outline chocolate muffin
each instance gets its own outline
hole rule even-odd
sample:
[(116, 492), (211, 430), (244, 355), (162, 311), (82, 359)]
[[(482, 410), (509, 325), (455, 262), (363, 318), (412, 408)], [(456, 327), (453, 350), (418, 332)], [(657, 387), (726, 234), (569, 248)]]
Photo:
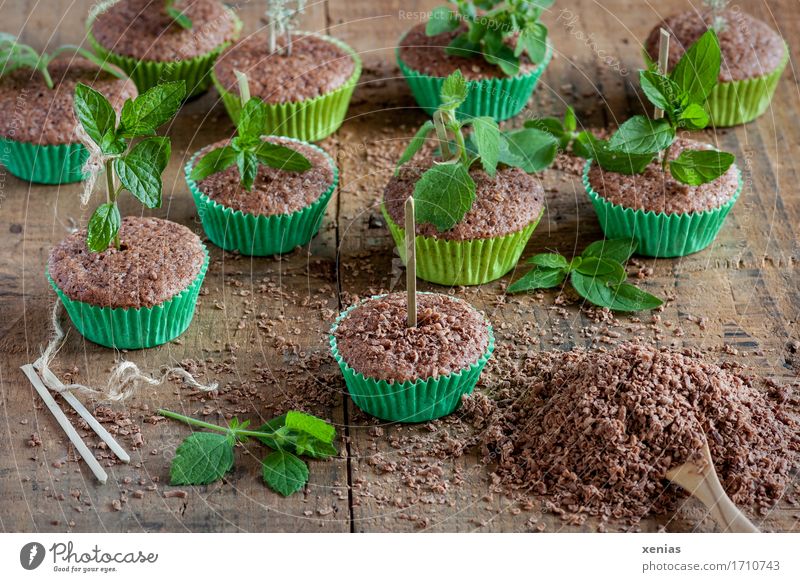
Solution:
[[(286, 138), (276, 137), (264, 137), (265, 141), (286, 146), (300, 153), (308, 159), (313, 167), (303, 172), (287, 171), (261, 164), (259, 166), (252, 190), (248, 191), (242, 187), (238, 167), (234, 165), (220, 172), (210, 175), (197, 183), (198, 188), (208, 197), (221, 205), (246, 214), (259, 215), (269, 215), (290, 214), (309, 206), (316, 201), (330, 188), (334, 181), (334, 171), (329, 157), (316, 147)], [(222, 141), (206, 147), (198, 153), (198, 159), (207, 152), (223, 146), (228, 142)]]
[[(663, 172), (660, 161), (654, 159), (641, 174), (629, 175), (605, 171), (594, 163), (588, 174), (589, 184), (597, 194), (612, 203), (625, 208), (669, 214), (697, 213), (721, 207), (732, 199), (739, 189), (739, 172), (734, 164), (721, 176), (715, 180), (698, 186), (692, 186), (676, 181), (669, 172)], [(671, 160), (676, 159), (684, 149), (712, 149), (708, 144), (679, 137), (674, 143), (669, 154)]]
[(85, 229), (70, 235), (52, 249), (48, 262), (48, 272), (55, 285), (70, 299), (95, 306), (126, 309), (150, 308), (165, 302), (182, 292), (194, 283), (203, 270), (206, 259), (206, 251), (198, 236), (186, 227), (170, 221), (157, 218), (126, 217), (122, 221), (119, 233), (121, 244), (119, 250), (112, 246), (104, 252), (96, 253), (90, 251), (86, 245), (87, 233)]
[(0, 78), (0, 138), (43, 145), (53, 145), (78, 143), (75, 133), (78, 123), (74, 110), (74, 94), (77, 83), (83, 83), (106, 95), (118, 114), (125, 100), (137, 96), (136, 87), (129, 79), (120, 79), (98, 67), (86, 59), (64, 56), (52, 62), (48, 69), (54, 83), (54, 89), (49, 89), (39, 72), (28, 69), (19, 69)]
[[(502, 78), (508, 77), (500, 67), (488, 62), (478, 54), (473, 58), (449, 55), (445, 50), (454, 38), (468, 30), (465, 24), (455, 30), (429, 37), (425, 32), (426, 24), (422, 23), (411, 28), (401, 40), (399, 47), (399, 58), (411, 69), (428, 76), (444, 78), (459, 69), (465, 78), (472, 81)], [(539, 64), (532, 62), (524, 53), (520, 58), (520, 76), (533, 72)], [(513, 49), (513, 38), (508, 38), (504, 41)]]
[[(434, 225), (423, 223), (416, 224), (416, 235), (444, 240), (459, 241), (496, 238), (520, 231), (538, 220), (544, 210), (544, 190), (538, 178), (518, 168), (499, 167), (495, 177), (491, 177), (478, 167), (473, 167), (469, 172), (476, 185), (475, 201), (463, 220), (446, 232), (439, 232)], [(401, 167), (398, 173), (390, 179), (384, 191), (384, 205), (389, 217), (398, 225), (404, 224), (404, 203), (413, 194), (416, 183), (429, 166), (408, 164)]]

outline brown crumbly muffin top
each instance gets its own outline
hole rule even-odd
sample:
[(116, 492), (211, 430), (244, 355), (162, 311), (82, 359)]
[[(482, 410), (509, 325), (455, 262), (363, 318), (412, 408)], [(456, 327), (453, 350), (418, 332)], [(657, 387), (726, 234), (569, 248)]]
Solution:
[(241, 40), (224, 51), (215, 65), (214, 71), (217, 79), (227, 91), (238, 94), (237, 82), (234, 71), (239, 70), (247, 74), (251, 93), (267, 103), (274, 104), (307, 100), (332, 92), (346, 83), (354, 73), (356, 63), (347, 51), (330, 41), (318, 36), (297, 34), (292, 37), (291, 54), (284, 54), (285, 39), (278, 40), (279, 52), (270, 53), (266, 33), (260, 33)]
[[(521, 169), (504, 167), (498, 168), (496, 175), (493, 179), (481, 169), (474, 166), (469, 172), (476, 185), (476, 196), (472, 207), (463, 220), (447, 231), (439, 232), (433, 224), (417, 222), (416, 235), (458, 241), (497, 237), (520, 231), (539, 218), (544, 206), (544, 190), (539, 180)], [(409, 164), (402, 167), (397, 175), (391, 178), (384, 191), (384, 201), (388, 214), (394, 222), (402, 227), (404, 223), (404, 203), (412, 195), (417, 181), (430, 166)]]
[(81, 82), (92, 87), (105, 95), (119, 114), (125, 99), (137, 96), (136, 88), (133, 82), (127, 79), (120, 79), (102, 70), (86, 59), (64, 56), (51, 63), (49, 70), (54, 83), (53, 90), (48, 88), (39, 72), (28, 69), (19, 69), (0, 78), (0, 136), (11, 140), (48, 145), (75, 143), (80, 141), (74, 134), (78, 123), (74, 113), (74, 94), (76, 85)]
[(352, 309), (340, 323), (334, 333), (340, 355), (351, 368), (367, 377), (395, 382), (402, 382), (448, 375), (465, 369), (478, 361), (488, 348), (489, 334), (487, 321), (481, 313), (465, 302), (445, 295), (420, 293), (417, 297), (418, 325), (414, 328), (407, 327), (406, 293), (393, 293), (383, 297), (371, 299)]
[[(720, 207), (731, 199), (738, 188), (738, 175), (733, 164), (727, 172), (714, 181), (698, 186), (692, 186), (679, 182), (672, 177), (669, 171), (663, 173), (660, 162), (653, 160), (641, 175), (627, 175), (606, 171), (595, 164), (590, 168), (589, 181), (591, 186), (597, 194), (615, 204), (632, 209), (674, 214), (700, 212)], [(701, 142), (679, 138), (674, 143), (670, 152), (670, 159), (675, 159), (685, 149), (710, 149), (709, 145)]]
[[(779, 34), (762, 21), (738, 10), (729, 9), (722, 12), (726, 22), (725, 28), (718, 32), (722, 57), (722, 62), (719, 80), (725, 82), (748, 79), (765, 75), (777, 69), (783, 59), (786, 50), (784, 42)], [(658, 57), (659, 30), (662, 26), (671, 32), (672, 38), (669, 48), (669, 58), (670, 68), (674, 67), (686, 50), (704, 33), (708, 30), (711, 19), (711, 13), (705, 10), (700, 17), (694, 10), (674, 15), (666, 19), (652, 30), (646, 42), (646, 48), (649, 55), (655, 61)]]
[[(334, 171), (327, 157), (315, 148), (286, 138), (274, 137), (264, 137), (265, 141), (286, 146), (304, 155), (312, 164), (311, 168), (303, 172), (287, 171), (260, 164), (252, 190), (247, 192), (240, 184), (239, 168), (235, 164), (223, 171), (209, 176), (198, 183), (199, 189), (210, 198), (221, 204), (234, 210), (256, 215), (275, 215), (292, 213), (307, 207), (320, 198), (332, 184), (334, 179)], [(204, 153), (227, 144), (225, 140), (206, 147), (200, 152)]]
[(237, 35), (235, 16), (219, 0), (177, 0), (174, 7), (185, 11), (186, 16), (192, 21), (192, 29), (183, 29), (166, 13), (164, 0), (119, 0), (98, 15), (92, 26), (92, 33), (99, 44), (113, 53), (142, 60), (165, 62), (184, 60), (207, 54), (226, 42), (234, 40)]
[(205, 260), (205, 251), (199, 237), (183, 225), (157, 218), (125, 217), (122, 222), (120, 233), (120, 250), (112, 247), (101, 253), (93, 253), (86, 246), (86, 229), (70, 235), (52, 249), (48, 263), (48, 272), (59, 288), (71, 299), (102, 307), (123, 308), (151, 307), (163, 303), (188, 288), (200, 272)]
[[(421, 23), (411, 28), (401, 41), (399, 53), (401, 59), (407, 66), (416, 71), (434, 77), (446, 77), (459, 69), (464, 77), (468, 80), (481, 80), (507, 77), (500, 67), (489, 63), (479, 53), (472, 58), (448, 55), (444, 50), (455, 37), (467, 30), (465, 24), (454, 31), (428, 37), (425, 31), (426, 23)], [(536, 69), (538, 65), (530, 62), (526, 55), (521, 55), (520, 74), (528, 73)], [(510, 45), (513, 41), (509, 38), (505, 42)]]

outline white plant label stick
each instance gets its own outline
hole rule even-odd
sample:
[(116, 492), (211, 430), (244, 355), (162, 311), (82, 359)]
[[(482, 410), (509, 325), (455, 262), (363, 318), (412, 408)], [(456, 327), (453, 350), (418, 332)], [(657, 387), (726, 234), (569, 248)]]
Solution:
[(414, 200), (411, 196), (406, 200), (405, 207), (405, 234), (406, 268), (407, 304), (407, 323), (408, 327), (417, 327), (416, 286), (416, 278), (415, 219)]
[(241, 105), (244, 106), (249, 101), (251, 97), (250, 93), (249, 82), (246, 74), (238, 70), (233, 70), (236, 77), (239, 89)]
[[(661, 75), (668, 75), (669, 47), (670, 37), (669, 33), (666, 29), (662, 28), (660, 30), (659, 50), (658, 71)], [(662, 119), (664, 116), (664, 111), (659, 108), (655, 108), (654, 117), (656, 119)]]

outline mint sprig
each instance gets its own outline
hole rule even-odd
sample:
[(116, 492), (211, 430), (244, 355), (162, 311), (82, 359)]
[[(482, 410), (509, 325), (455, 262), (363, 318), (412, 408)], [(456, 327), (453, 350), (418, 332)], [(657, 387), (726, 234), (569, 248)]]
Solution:
[[(486, 61), (499, 67), (508, 76), (518, 75), (520, 68), (520, 58), (525, 52), (533, 63), (541, 63), (545, 58), (547, 51), (548, 28), (539, 21), (543, 11), (553, 5), (554, 0), (449, 0), (449, 5), (440, 6), (434, 9), (426, 26), (426, 35), (432, 36), (456, 30), (464, 23), (468, 29), (454, 38), (445, 50), (447, 54), (469, 58), (483, 57)], [(512, 42), (510, 47), (505, 41), (510, 38)]]
[(193, 25), (192, 21), (185, 13), (185, 12), (174, 6), (176, 0), (164, 0), (165, 4), (165, 10), (168, 16), (177, 24), (182, 28), (189, 30), (192, 29)]
[[(555, 157), (558, 143), (551, 135), (536, 129), (523, 129), (502, 133), (492, 117), (478, 117), (461, 120), (456, 115), (457, 108), (465, 101), (468, 91), (467, 82), (458, 69), (443, 82), (440, 94), (441, 104), (431, 120), (422, 125), (399, 158), (396, 171), (411, 160), (432, 135), (437, 141), (439, 158), (416, 182), (413, 195), (416, 203), (416, 216), (419, 221), (432, 224), (441, 232), (448, 230), (460, 222), (472, 207), (476, 194), (476, 185), (470, 174), (471, 167), (478, 162), (489, 177), (494, 177), (499, 165), (521, 168), (527, 172), (536, 172), (550, 165)], [(471, 127), (471, 131), (466, 137), (463, 131)]]
[(90, 61), (102, 70), (122, 79), (127, 79), (126, 75), (120, 70), (86, 49), (75, 45), (62, 45), (51, 53), (39, 53), (30, 46), (20, 42), (15, 36), (7, 33), (0, 33), (0, 76), (8, 75), (14, 71), (23, 68), (31, 69), (40, 73), (49, 89), (54, 89), (54, 83), (49, 71), (49, 66), (60, 54), (69, 53), (78, 55)]
[(637, 243), (626, 240), (603, 240), (592, 243), (578, 256), (569, 261), (558, 253), (544, 253), (533, 256), (527, 261), (535, 267), (507, 288), (509, 293), (519, 293), (537, 289), (559, 287), (568, 279), (577, 293), (592, 304), (616, 311), (637, 311), (658, 308), (664, 301), (626, 282), (627, 276), (623, 265), (637, 249)]
[[(80, 82), (75, 88), (74, 105), (75, 113), (83, 129), (99, 153), (106, 175), (106, 201), (95, 210), (88, 224), (87, 246), (93, 252), (103, 252), (113, 243), (116, 248), (120, 248), (119, 231), (121, 220), (117, 204), (118, 196), (126, 189), (147, 208), (159, 208), (162, 202), (162, 173), (166, 168), (171, 152), (171, 143), (168, 137), (154, 136), (156, 129), (174, 117), (185, 95), (185, 82), (181, 80), (157, 85), (141, 95), (124, 103), (119, 124), (113, 106), (103, 94)], [(144, 138), (134, 143), (136, 138)], [(115, 177), (120, 181), (118, 186)]]
[(311, 162), (299, 152), (289, 147), (264, 141), (261, 136), (266, 121), (267, 109), (263, 101), (257, 98), (252, 98), (244, 105), (237, 124), (237, 134), (228, 145), (213, 149), (196, 162), (190, 174), (192, 180), (199, 181), (209, 176), (222, 171), (235, 164), (238, 166), (241, 186), (248, 191), (252, 190), (259, 164), (287, 171), (303, 172), (311, 168)]
[(274, 450), (262, 460), (262, 478), (268, 487), (286, 497), (302, 489), (308, 481), (309, 473), (308, 465), (298, 457), (302, 455), (322, 460), (339, 454), (333, 444), (336, 434), (335, 428), (321, 419), (298, 411), (290, 411), (269, 421), (256, 430), (249, 430), (249, 421), (240, 422), (234, 417), (227, 426), (217, 425), (162, 409), (157, 414), (194, 426), (212, 431), (195, 433), (186, 438), (177, 449), (170, 470), (170, 484), (175, 485), (203, 485), (220, 480), (234, 466), (234, 448), (237, 442), (245, 443), (251, 437)]

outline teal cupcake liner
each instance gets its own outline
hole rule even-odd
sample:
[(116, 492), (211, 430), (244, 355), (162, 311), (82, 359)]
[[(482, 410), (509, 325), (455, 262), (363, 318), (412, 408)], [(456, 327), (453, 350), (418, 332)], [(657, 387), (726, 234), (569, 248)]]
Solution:
[(726, 218), (742, 191), (743, 183), (741, 171), (737, 167), (738, 187), (733, 197), (723, 205), (718, 208), (701, 212), (667, 214), (662, 212), (644, 211), (621, 206), (607, 200), (594, 191), (589, 182), (589, 176), (592, 160), (588, 160), (583, 171), (583, 184), (596, 212), (602, 229), (607, 239), (637, 240), (638, 244), (637, 254), (652, 257), (681, 257), (703, 250), (714, 241)]
[[(193, 97), (206, 92), (212, 83), (211, 72), (218, 57), (233, 41), (229, 41), (214, 48), (211, 52), (189, 59), (174, 61), (160, 61), (142, 60), (117, 54), (101, 45), (92, 34), (92, 26), (94, 19), (90, 19), (87, 23), (87, 37), (95, 53), (100, 57), (123, 70), (134, 82), (140, 94), (160, 83), (172, 81), (185, 80), (188, 98)], [(242, 22), (233, 11), (227, 8), (234, 19), (236, 29), (234, 35), (234, 40), (239, 37), (242, 27)]]
[(82, 144), (78, 143), (54, 145), (43, 145), (0, 138), (0, 146), (2, 150), (0, 161), (13, 175), (25, 181), (51, 185), (78, 182), (83, 179), (83, 167), (88, 157), (88, 152)]
[[(335, 132), (343, 123), (354, 90), (362, 70), (362, 62), (357, 53), (345, 43), (335, 38), (319, 34), (312, 34), (341, 48), (350, 55), (354, 62), (354, 70), (351, 76), (344, 84), (333, 91), (311, 99), (275, 104), (267, 103), (267, 115), (263, 133), (267, 135), (284, 136), (308, 142), (320, 141)], [(213, 70), (211, 76), (216, 88), (232, 121), (237, 124), (242, 108), (239, 93), (230, 93), (220, 82)]]
[[(493, 238), (456, 241), (418, 235), (415, 237), (417, 277), (426, 281), (446, 286), (463, 285), (480, 285), (500, 278), (514, 268), (518, 261), (543, 214), (543, 209), (536, 220), (521, 230), (507, 235)], [(405, 229), (394, 223), (383, 203), (381, 209), (402, 260), (405, 264)]]
[[(256, 215), (242, 212), (220, 204), (203, 193), (190, 175), (199, 152), (194, 154), (185, 167), (185, 178), (194, 199), (200, 219), (207, 237), (217, 246), (227, 251), (238, 251), (241, 255), (254, 256), (269, 256), (289, 252), (297, 247), (308, 244), (318, 231), (324, 216), (329, 201), (338, 184), (339, 172), (332, 158), (320, 148), (311, 144), (305, 144), (322, 153), (333, 170), (333, 181), (327, 190), (312, 204), (293, 213), (277, 215)], [(291, 139), (298, 143), (304, 143), (299, 140)]]
[(118, 308), (102, 307), (71, 299), (59, 288), (48, 272), (46, 272), (47, 279), (59, 297), (76, 329), (87, 339), (102, 346), (119, 349), (139, 349), (152, 347), (164, 344), (180, 336), (189, 326), (193, 318), (198, 295), (209, 265), (209, 255), (204, 246), (205, 260), (200, 272), (190, 286), (165, 302), (150, 308)]
[[(451, 414), (459, 406), (462, 396), (472, 393), (486, 363), (494, 351), (495, 341), (492, 325), (486, 322), (489, 340), (486, 350), (479, 360), (467, 368), (445, 376), (433, 377), (403, 382), (392, 382), (371, 378), (357, 372), (346, 363), (339, 352), (334, 334), (340, 323), (358, 304), (349, 308), (340, 314), (331, 328), (329, 342), (333, 358), (337, 361), (352, 399), (358, 408), (367, 413), (383, 420), (408, 423), (425, 422)], [(377, 295), (370, 299), (378, 299), (384, 295)]]
[[(468, 118), (488, 116), (499, 122), (516, 116), (528, 102), (541, 76), (551, 60), (553, 52), (552, 46), (548, 43), (546, 55), (543, 61), (533, 71), (512, 77), (488, 79), (476, 81), (468, 81), (468, 95), (466, 101), (456, 110), (460, 118)], [(430, 76), (410, 68), (400, 57), (400, 47), (395, 50), (398, 65), (406, 80), (417, 103), (428, 115), (432, 115), (441, 104), (440, 91), (445, 78)]]

